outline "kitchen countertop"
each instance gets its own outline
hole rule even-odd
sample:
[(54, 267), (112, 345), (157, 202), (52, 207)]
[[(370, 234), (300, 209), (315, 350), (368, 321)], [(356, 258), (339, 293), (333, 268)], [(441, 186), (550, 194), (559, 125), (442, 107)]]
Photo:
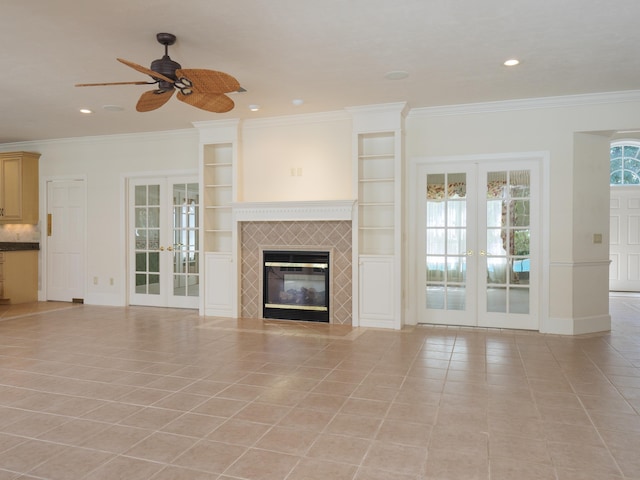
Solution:
[(0, 242), (0, 252), (17, 251), (24, 251), (39, 250), (39, 242)]

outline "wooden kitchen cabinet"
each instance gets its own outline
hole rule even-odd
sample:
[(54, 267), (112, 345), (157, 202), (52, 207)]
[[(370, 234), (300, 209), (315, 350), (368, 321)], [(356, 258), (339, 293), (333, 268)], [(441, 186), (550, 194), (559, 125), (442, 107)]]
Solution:
[(9, 152), (0, 154), (0, 224), (37, 224), (39, 219), (38, 174), (39, 154), (24, 152)]
[(13, 304), (30, 302), (34, 302), (38, 300), (38, 251), (34, 250), (26, 250), (24, 251), (10, 251), (0, 252), (0, 303), (9, 303)]

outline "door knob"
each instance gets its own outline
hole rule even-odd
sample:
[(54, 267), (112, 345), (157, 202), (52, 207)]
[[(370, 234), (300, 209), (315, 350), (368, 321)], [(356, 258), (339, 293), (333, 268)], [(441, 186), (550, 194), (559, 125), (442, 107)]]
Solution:
[(481, 250), (480, 253), (481, 256), (485, 256), (486, 254), (487, 253), (483, 250)]
[(466, 253), (467, 256), (473, 256), (473, 250), (468, 250)]
[(167, 249), (167, 251), (173, 251), (173, 247), (172, 246), (168, 246)]
[(160, 246), (159, 249), (160, 251), (164, 251), (164, 247), (162, 246)]

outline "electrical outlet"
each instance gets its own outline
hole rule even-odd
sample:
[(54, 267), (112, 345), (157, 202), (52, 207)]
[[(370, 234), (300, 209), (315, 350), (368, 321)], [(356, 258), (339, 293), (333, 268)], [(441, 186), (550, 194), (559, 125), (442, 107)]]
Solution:
[(98, 285), (98, 278), (99, 277), (95, 276), (93, 278), (93, 283), (94, 285)]
[(602, 244), (603, 240), (603, 237), (601, 233), (595, 233), (593, 236), (593, 243), (596, 244)]
[(109, 283), (110, 281), (110, 286), (113, 286), (114, 284), (114, 279), (112, 278), (110, 278)]

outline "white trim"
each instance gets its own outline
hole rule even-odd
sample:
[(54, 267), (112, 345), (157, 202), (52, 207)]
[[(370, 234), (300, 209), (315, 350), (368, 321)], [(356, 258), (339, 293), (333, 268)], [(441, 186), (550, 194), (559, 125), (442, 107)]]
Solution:
[[(539, 163), (541, 188), (540, 194), (540, 228), (539, 259), (541, 271), (538, 286), (538, 328), (540, 332), (546, 332), (549, 321), (549, 292), (545, 286), (549, 284), (550, 275), (549, 246), (550, 192), (549, 187), (550, 171), (549, 167), (550, 155), (549, 151), (532, 151), (530, 152), (518, 152), (491, 154), (477, 154), (453, 156), (445, 156), (411, 157), (408, 162), (408, 183), (407, 212), (408, 218), (406, 234), (407, 240), (405, 262), (407, 285), (407, 295), (409, 299), (417, 298), (418, 293), (415, 286), (418, 285), (415, 255), (417, 251), (417, 244), (415, 238), (416, 232), (411, 229), (417, 218), (418, 211), (416, 203), (418, 188), (418, 167), (436, 163), (458, 164), (477, 163), (488, 161), (531, 160)], [(406, 304), (406, 313), (405, 318), (413, 320), (406, 325), (415, 325), (418, 317), (414, 301), (408, 300)]]
[(161, 138), (165, 141), (167, 136), (176, 137), (183, 136), (197, 138), (197, 131), (193, 129), (146, 132), (140, 132), (123, 134), (103, 135), (80, 137), (74, 137), (54, 139), (48, 139), (29, 141), (0, 144), (0, 151), (28, 150), (35, 147), (41, 148), (48, 145), (83, 144), (109, 143), (134, 139), (137, 141), (147, 141), (152, 142)]
[(343, 111), (331, 111), (325, 112), (305, 114), (287, 115), (275, 117), (243, 120), (243, 128), (246, 129), (270, 127), (292, 126), (304, 124), (344, 121), (349, 121), (350, 117), (348, 113)]
[(161, 177), (165, 177), (169, 178), (183, 176), (198, 176), (198, 171), (197, 167), (192, 169), (170, 170), (146, 171), (130, 172), (122, 173), (120, 177), (127, 179), (156, 178)]
[(536, 152), (540, 157), (540, 169), (541, 191), (539, 192), (540, 198), (540, 238), (539, 247), (540, 251), (541, 271), (538, 293), (539, 297), (539, 306), (538, 311), (539, 319), (538, 326), (540, 333), (545, 329), (549, 321), (550, 307), (550, 292), (547, 287), (550, 283), (550, 222), (551, 194), (550, 187), (551, 183), (550, 168), (550, 151)]
[(229, 120), (219, 120), (196, 122), (191, 122), (198, 131), (199, 139), (199, 153), (200, 169), (202, 165), (205, 145), (226, 143), (237, 144), (238, 130), (242, 122), (240, 119), (233, 119)]
[(435, 117), (468, 114), (479, 114), (532, 109), (569, 107), (640, 101), (640, 90), (626, 91), (547, 97), (464, 104), (419, 108), (412, 109), (408, 117)]
[(579, 335), (583, 334), (607, 332), (611, 330), (611, 315), (603, 315), (574, 318), (549, 318), (547, 329), (540, 333), (562, 335)]
[(240, 202), (232, 204), (234, 222), (261, 221), (305, 221), (352, 220), (356, 200), (338, 200), (336, 201), (313, 201), (291, 202)]
[[(640, 146), (640, 140), (631, 138), (629, 139), (620, 139), (613, 141), (611, 141), (610, 145), (611, 147), (620, 146), (625, 146), (629, 145), (636, 146)], [(640, 130), (637, 132), (640, 133)]]
[[(396, 131), (402, 129), (404, 120), (407, 113), (407, 102), (392, 103), (369, 105), (345, 108), (352, 118), (353, 134)], [(355, 152), (359, 151), (355, 146)], [(356, 135), (353, 139), (358, 139)]]
[(584, 261), (562, 262), (551, 262), (550, 265), (552, 267), (573, 268), (584, 267), (609, 267), (611, 261), (609, 258), (608, 260), (596, 261)]

